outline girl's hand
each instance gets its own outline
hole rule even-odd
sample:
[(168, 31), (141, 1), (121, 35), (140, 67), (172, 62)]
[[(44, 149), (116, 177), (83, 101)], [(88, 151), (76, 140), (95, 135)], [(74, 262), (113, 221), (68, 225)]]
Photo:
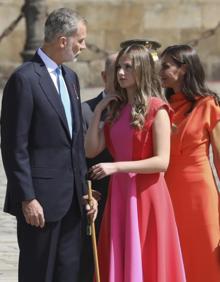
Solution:
[(91, 167), (90, 171), (90, 175), (93, 180), (99, 180), (107, 176), (115, 173), (119, 171), (118, 170), (116, 163), (100, 163)]
[(108, 95), (102, 99), (97, 105), (94, 111), (94, 113), (102, 113), (109, 105), (112, 101), (117, 101), (119, 98), (119, 96), (115, 95)]

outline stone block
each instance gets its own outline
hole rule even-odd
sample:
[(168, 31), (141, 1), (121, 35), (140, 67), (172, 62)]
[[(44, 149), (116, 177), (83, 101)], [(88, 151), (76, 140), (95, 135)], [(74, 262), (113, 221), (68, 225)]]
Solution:
[[(109, 52), (110, 51), (105, 48), (105, 42), (106, 32), (102, 30), (99, 31), (101, 32), (97, 32), (97, 30), (92, 30), (89, 28), (88, 32), (88, 36), (86, 40), (87, 45), (87, 49), (83, 51), (82, 55), (79, 57), (84, 61), (89, 61), (99, 59), (104, 57), (105, 56), (105, 52)], [(91, 45), (92, 45), (92, 47), (88, 46)]]
[(82, 102), (93, 98), (97, 96), (103, 89), (103, 85), (102, 87), (97, 87), (99, 88), (92, 86), (94, 87), (88, 88), (81, 88), (81, 100)]
[(208, 3), (211, 4), (219, 4), (219, 0), (182, 0), (184, 1), (188, 2), (186, 1), (196, 2), (200, 4), (200, 5)]
[(181, 4), (177, 3), (172, 3), (174, 4), (156, 2), (154, 5), (145, 5), (144, 27), (149, 29), (153, 28), (168, 29), (196, 28), (200, 28), (202, 25), (201, 10), (201, 6), (195, 3), (190, 4), (190, 5), (182, 3)]
[(217, 80), (220, 81), (220, 61), (219, 57), (218, 57), (216, 62), (212, 64), (211, 77), (213, 80)]
[(219, 56), (220, 46), (220, 29), (219, 32), (215, 35), (211, 36), (208, 38), (200, 40), (197, 46), (197, 48), (199, 52), (199, 54), (207, 60), (211, 60), (211, 57), (214, 56)]
[(3, 78), (7, 79), (20, 64), (19, 63), (15, 63), (7, 62), (8, 63), (1, 64), (0, 67), (0, 73), (1, 73)]
[(62, 0), (63, 1), (57, 0), (48, 0), (50, 1), (46, 1), (48, 6), (48, 13), (49, 13), (56, 9), (64, 7), (69, 8), (76, 10), (76, 2), (78, 2), (78, 1)]
[(87, 42), (95, 45), (101, 48), (103, 46), (104, 46), (106, 35), (107, 37), (106, 32), (105, 30), (101, 28), (99, 29), (95, 28), (92, 26), (88, 26), (88, 35), (86, 41)]
[(186, 44), (190, 44), (190, 43), (198, 38), (200, 38), (202, 31), (200, 28), (184, 28), (186, 29), (181, 29), (180, 32), (180, 43)]
[[(122, 2), (126, 2), (123, 0), (88, 0), (84, 1), (85, 3), (89, 5), (90, 4), (100, 4), (98, 3), (105, 4), (117, 4)], [(84, 2), (82, 1), (77, 1), (80, 2)]]
[(0, 89), (3, 89), (8, 79), (13, 72), (20, 64), (21, 63), (6, 62), (4, 62), (0, 64)]
[(162, 32), (161, 33), (161, 29), (156, 29), (144, 29), (140, 36), (141, 38), (145, 38), (155, 40), (161, 43), (161, 45), (162, 45), (160, 49), (158, 49), (159, 52), (166, 48), (169, 45), (180, 43), (180, 32), (179, 30), (167, 29)]
[(91, 70), (88, 62), (76, 61), (78, 62), (70, 63), (65, 64), (67, 65), (76, 72), (79, 78), (80, 84), (82, 88), (87, 87), (92, 85), (91, 76)]
[(143, 10), (143, 5), (133, 5), (127, 2), (122, 5), (118, 4), (119, 5), (101, 4), (97, 3), (96, 5), (85, 5), (82, 3), (76, 6), (77, 10), (88, 20), (89, 25), (92, 30), (96, 29), (97, 31), (102, 30), (110, 31), (113, 30), (118, 30), (126, 29), (132, 31), (138, 30), (136, 29), (140, 27), (140, 20), (144, 17)]
[[(0, 23), (1, 21), (0, 28), (0, 35), (12, 22), (13, 21), (18, 17), (20, 13), (20, 9), (22, 5), (19, 6), (15, 5), (0, 5)], [(19, 24), (16, 26), (16, 30), (22, 30), (23, 28), (24, 27)]]
[[(0, 43), (0, 61), (2, 62), (9, 61), (14, 62), (18, 62), (18, 63), (22, 61), (20, 54), (23, 49), (24, 46), (25, 36), (24, 28), (23, 30), (15, 29), (12, 33), (3, 39)], [(24, 21), (23, 21), (18, 25), (23, 26), (24, 26)]]
[(99, 56), (99, 54), (96, 54), (96, 53), (92, 51), (87, 47), (87, 49), (83, 51), (80, 55), (78, 60), (84, 62), (89, 62), (93, 60), (98, 58)]
[[(122, 30), (118, 31), (117, 30), (113, 30), (108, 32), (108, 36), (106, 38), (105, 44), (105, 48), (114, 52), (118, 51), (120, 48), (120, 42), (125, 40), (129, 38), (127, 33), (126, 32)], [(130, 38), (132, 37), (130, 34)]]
[(201, 55), (200, 53), (198, 49), (199, 48), (196, 48), (201, 60), (203, 66), (205, 71), (207, 81), (220, 81), (220, 60), (218, 56), (213, 55), (209, 55), (207, 60), (207, 56), (206, 56), (202, 53)]
[(220, 1), (217, 1), (219, 2), (215, 4), (213, 3), (204, 3), (202, 6), (202, 25), (204, 29), (206, 29), (215, 28), (220, 21), (220, 16), (219, 18), (220, 12)]
[[(154, 0), (129, 0), (130, 3), (135, 4), (133, 3), (138, 4), (148, 4), (146, 5), (151, 4), (155, 4), (156, 1)], [(174, 0), (161, 0), (157, 2), (163, 3), (172, 4), (173, 4)], [(175, 0), (175, 3), (180, 3), (184, 2), (184, 0)], [(118, 1), (121, 2), (128, 2), (128, 0), (121, 0), (123, 1)]]
[(1, 0), (0, 3), (0, 7), (3, 5), (7, 5), (7, 6), (11, 5), (16, 6), (22, 6), (24, 2), (23, 0)]
[(94, 86), (93, 85), (97, 86), (101, 86), (103, 85), (103, 81), (101, 75), (101, 73), (104, 69), (105, 59), (103, 58), (104, 59), (95, 60), (91, 61), (90, 65), (91, 75), (91, 79), (92, 83), (90, 83), (90, 86)]

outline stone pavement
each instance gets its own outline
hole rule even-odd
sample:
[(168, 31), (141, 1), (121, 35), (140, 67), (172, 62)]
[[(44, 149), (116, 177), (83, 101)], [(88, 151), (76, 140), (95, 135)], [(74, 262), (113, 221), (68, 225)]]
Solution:
[(2, 212), (4, 199), (5, 190), (6, 184), (6, 180), (2, 165), (1, 158), (0, 161), (0, 282), (17, 282), (17, 269), (18, 249), (16, 239), (16, 225), (15, 221), (13, 217)]
[[(5, 190), (6, 184), (6, 180), (2, 165), (2, 162), (0, 158), (0, 282), (17, 282), (17, 270), (18, 254), (18, 250), (16, 238), (16, 223), (13, 217), (9, 215), (2, 212), (4, 199)], [(82, 101), (93, 97), (101, 91), (101, 88), (91, 88), (89, 89), (82, 89)], [(220, 83), (211, 83), (212, 88), (220, 93)], [(1, 98), (1, 92), (0, 95)]]

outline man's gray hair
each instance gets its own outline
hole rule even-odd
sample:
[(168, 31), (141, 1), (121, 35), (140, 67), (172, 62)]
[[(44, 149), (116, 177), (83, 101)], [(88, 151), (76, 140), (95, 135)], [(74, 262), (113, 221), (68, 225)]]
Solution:
[(78, 24), (79, 22), (83, 22), (86, 26), (87, 22), (87, 21), (75, 11), (71, 9), (67, 8), (60, 8), (50, 13), (45, 23), (45, 39), (44, 37), (45, 42), (50, 42), (55, 38), (58, 36), (64, 36), (68, 37), (73, 35), (77, 30)]

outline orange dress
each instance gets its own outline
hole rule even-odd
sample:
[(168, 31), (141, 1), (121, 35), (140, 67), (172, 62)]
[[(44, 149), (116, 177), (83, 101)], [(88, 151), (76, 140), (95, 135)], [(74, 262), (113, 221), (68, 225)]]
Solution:
[(220, 107), (216, 105), (212, 97), (207, 97), (198, 99), (196, 105), (190, 114), (185, 114), (190, 107), (190, 104), (181, 93), (177, 93), (171, 97), (170, 103), (175, 112), (173, 122), (175, 126), (172, 133), (171, 142), (171, 155), (170, 164), (165, 176), (172, 201), (179, 233), (186, 274), (187, 282), (220, 282), (220, 249), (219, 245), (220, 235), (220, 199), (218, 190), (214, 179), (209, 160), (210, 133), (220, 119)]

